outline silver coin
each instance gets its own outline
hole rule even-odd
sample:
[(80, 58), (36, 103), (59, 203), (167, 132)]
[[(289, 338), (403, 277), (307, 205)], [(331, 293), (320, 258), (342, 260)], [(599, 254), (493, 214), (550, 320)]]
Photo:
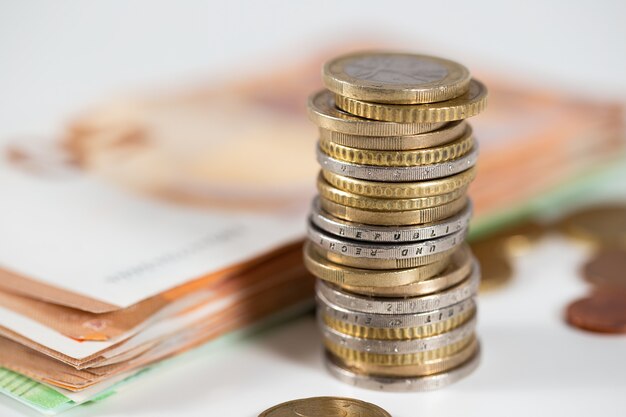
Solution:
[(383, 377), (358, 373), (341, 366), (336, 359), (331, 354), (327, 353), (325, 362), (327, 368), (331, 374), (342, 382), (362, 388), (381, 391), (396, 392), (415, 392), (436, 390), (447, 386), (456, 382), (472, 373), (478, 366), (480, 362), (480, 348), (476, 352), (467, 362), (458, 367), (446, 372), (427, 376), (409, 378), (395, 377)]
[(468, 338), (474, 333), (476, 326), (476, 317), (474, 316), (460, 326), (443, 334), (416, 339), (400, 340), (382, 340), (359, 338), (341, 333), (325, 325), (322, 319), (318, 315), (318, 319), (322, 333), (324, 339), (335, 345), (361, 352), (390, 355), (399, 354), (410, 354), (429, 351), (445, 347), (461, 341)]
[(354, 178), (376, 181), (387, 182), (407, 182), (427, 180), (445, 177), (462, 172), (475, 165), (478, 157), (478, 146), (476, 143), (471, 151), (459, 158), (450, 161), (434, 164), (410, 167), (386, 167), (367, 165), (355, 164), (338, 160), (331, 157), (324, 153), (318, 146), (317, 149), (317, 159), (322, 168), (333, 173)]
[(441, 221), (413, 226), (380, 226), (368, 225), (346, 221), (333, 216), (322, 209), (318, 197), (313, 200), (310, 221), (319, 228), (331, 234), (345, 238), (362, 241), (375, 242), (401, 242), (418, 241), (428, 239), (434, 239), (467, 229), (472, 213), (472, 207), (470, 201), (461, 212)]
[(462, 314), (470, 310), (476, 310), (476, 304), (474, 299), (470, 298), (448, 307), (428, 312), (409, 314), (376, 314), (354, 311), (331, 304), (321, 293), (317, 293), (318, 311), (328, 317), (350, 324), (364, 327), (375, 328), (387, 328), (396, 329), (418, 327), (429, 325), (449, 320)]
[(427, 312), (444, 308), (458, 303), (474, 296), (477, 292), (480, 281), (480, 266), (474, 261), (470, 277), (455, 286), (440, 292), (425, 296), (405, 298), (386, 298), (370, 297), (349, 293), (322, 280), (317, 280), (316, 287), (316, 292), (321, 295), (332, 304), (348, 310), (378, 314), (414, 314)]

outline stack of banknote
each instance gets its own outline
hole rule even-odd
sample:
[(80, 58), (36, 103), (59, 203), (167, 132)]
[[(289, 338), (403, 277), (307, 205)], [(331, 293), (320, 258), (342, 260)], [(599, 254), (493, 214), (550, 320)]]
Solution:
[[(52, 413), (101, 397), (151, 364), (227, 333), (312, 305), (313, 281), (304, 268), (300, 243), (306, 232), (304, 220), (315, 191), (317, 131), (306, 115), (306, 97), (321, 86), (319, 69), (323, 61), (341, 51), (334, 49), (300, 62), (283, 61), (274, 73), (249, 75), (245, 80), (218, 86), (213, 82), (178, 91), (132, 95), (105, 102), (72, 117), (61, 138), (48, 140), (21, 139), (0, 148), (0, 233), (3, 239), (0, 254), (0, 391), (44, 412)], [(591, 102), (504, 81), (478, 72), (490, 89), (490, 111), (473, 120), (474, 131), (481, 140), (481, 157), (469, 192), (474, 205), (474, 234), (494, 227), (508, 220), (569, 199), (565, 184), (612, 161), (622, 151), (620, 108), (611, 104)]]

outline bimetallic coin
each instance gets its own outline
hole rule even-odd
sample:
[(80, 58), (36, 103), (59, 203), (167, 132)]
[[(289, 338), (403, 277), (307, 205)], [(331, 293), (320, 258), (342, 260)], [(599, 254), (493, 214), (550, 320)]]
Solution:
[(448, 258), (443, 261), (448, 263), (442, 271), (433, 277), (408, 284), (395, 286), (376, 286), (354, 285), (347, 283), (341, 285), (343, 289), (350, 292), (363, 295), (379, 297), (415, 297), (428, 295), (445, 290), (458, 284), (469, 276), (471, 272), (474, 260), (467, 246), (463, 245)]
[(396, 340), (378, 340), (353, 337), (339, 332), (325, 325), (322, 320), (319, 320), (323, 338), (333, 344), (342, 346), (349, 349), (377, 354), (407, 354), (437, 349), (468, 338), (473, 335), (476, 325), (476, 319), (473, 317), (460, 326), (445, 333), (418, 339)]
[(348, 239), (375, 242), (404, 242), (438, 238), (468, 228), (472, 208), (470, 202), (458, 213), (441, 221), (413, 226), (378, 226), (355, 223), (346, 221), (335, 217), (321, 209), (319, 200), (317, 197), (312, 203), (310, 221), (322, 230), (337, 236)]
[(446, 251), (414, 258), (396, 259), (388, 259), (370, 258), (346, 256), (340, 253), (329, 251), (324, 249), (317, 245), (312, 245), (313, 249), (321, 256), (333, 263), (345, 266), (362, 269), (380, 270), (384, 271), (398, 269), (408, 269), (418, 267), (426, 266), (442, 260), (447, 261), (458, 248), (453, 248)]
[(457, 189), (449, 193), (424, 197), (401, 199), (378, 198), (362, 196), (338, 189), (327, 183), (321, 174), (318, 176), (317, 187), (320, 197), (329, 200), (341, 205), (367, 210), (384, 212), (393, 211), (404, 211), (426, 209), (446, 204), (458, 199), (467, 193), (467, 188)]
[(455, 121), (447, 123), (442, 127), (436, 130), (415, 135), (378, 137), (374, 136), (352, 135), (322, 128), (319, 128), (319, 137), (321, 141), (327, 141), (348, 147), (362, 149), (389, 151), (405, 151), (428, 148), (445, 144), (461, 137), (469, 129), (471, 129), (467, 123), (463, 121)]
[(340, 175), (326, 170), (321, 171), (325, 180), (336, 188), (359, 195), (381, 198), (408, 198), (423, 197), (448, 193), (461, 188), (466, 188), (474, 179), (476, 175), (476, 168), (472, 167), (462, 172), (448, 177), (420, 182), (378, 182), (358, 179)]
[(285, 402), (270, 408), (262, 412), (258, 417), (392, 417), (389, 413), (376, 405), (355, 399), (338, 397), (312, 397)]
[(405, 167), (385, 167), (369, 165), (363, 165), (346, 162), (335, 159), (326, 154), (318, 147), (317, 152), (317, 159), (323, 170), (329, 171), (336, 174), (349, 177), (373, 181), (390, 182), (409, 182), (429, 180), (450, 176), (467, 170), (475, 165), (478, 155), (478, 147), (476, 144), (471, 151), (461, 157), (445, 162), (421, 166)]
[(475, 141), (470, 127), (465, 134), (452, 142), (442, 145), (425, 149), (406, 151), (382, 151), (362, 149), (355, 147), (348, 147), (326, 140), (320, 138), (319, 142), (319, 146), (322, 151), (333, 158), (338, 160), (356, 164), (392, 167), (406, 167), (427, 165), (449, 161), (460, 157), (468, 153), (473, 147)]
[(310, 96), (308, 104), (308, 112), (310, 120), (321, 128), (346, 134), (357, 135), (381, 137), (395, 136), (414, 135), (436, 130), (444, 126), (444, 123), (405, 123), (383, 122), (372, 121), (354, 116), (341, 110), (336, 107), (335, 98), (334, 94), (327, 90), (322, 90)]
[(416, 210), (394, 211), (375, 211), (345, 206), (324, 198), (319, 198), (321, 208), (335, 217), (352, 222), (371, 225), (386, 226), (402, 226), (419, 225), (441, 221), (454, 215), (461, 211), (468, 203), (468, 198), (464, 195), (459, 198), (438, 206), (425, 208)]
[(346, 112), (361, 117), (381, 121), (404, 123), (437, 123), (464, 119), (478, 115), (486, 108), (487, 98), (487, 88), (477, 80), (471, 80), (468, 92), (451, 100), (427, 104), (408, 105), (375, 103), (359, 100), (344, 96), (336, 95), (335, 99), (337, 107)]
[(622, 334), (626, 333), (626, 291), (606, 288), (604, 289), (598, 289), (589, 296), (578, 300), (570, 304), (566, 310), (566, 318), (569, 324), (584, 330), (601, 333)]
[(371, 297), (354, 294), (320, 280), (316, 284), (316, 293), (321, 295), (331, 304), (347, 310), (378, 314), (414, 314), (427, 312), (448, 307), (473, 297), (477, 292), (480, 279), (480, 267), (474, 262), (471, 275), (465, 280), (453, 287), (441, 292), (425, 296), (405, 298), (393, 298)]
[(476, 306), (473, 299), (469, 299), (449, 307), (426, 313), (399, 315), (378, 315), (353, 311), (333, 305), (323, 298), (323, 295), (318, 295), (318, 313), (326, 326), (338, 332), (359, 338), (386, 340), (395, 340), (418, 339), (444, 333), (458, 327), (475, 314)]
[(361, 373), (371, 375), (393, 377), (413, 377), (433, 375), (448, 371), (461, 365), (475, 355), (478, 348), (478, 341), (473, 337), (468, 346), (446, 357), (427, 360), (420, 364), (395, 366), (388, 366), (369, 363), (365, 361), (355, 360), (347, 360), (340, 356), (336, 358), (347, 367)]
[(446, 251), (460, 246), (464, 238), (466, 233), (465, 229), (455, 233), (435, 239), (415, 242), (391, 243), (377, 243), (349, 240), (336, 237), (321, 230), (309, 222), (307, 230), (307, 235), (311, 241), (326, 250), (342, 254), (346, 256), (370, 258), (371, 259), (391, 259), (396, 260), (410, 258), (414, 258)]
[(559, 222), (558, 227), (567, 234), (598, 246), (626, 248), (626, 206), (622, 205), (608, 205), (604, 206), (589, 207), (573, 213), (567, 216)]
[(456, 382), (470, 374), (478, 367), (480, 358), (480, 351), (478, 348), (476, 354), (466, 362), (460, 366), (449, 371), (428, 376), (407, 378), (401, 377), (385, 377), (356, 372), (356, 371), (343, 367), (341, 363), (331, 356), (326, 356), (326, 366), (330, 373), (338, 379), (346, 383), (362, 388), (383, 391), (395, 392), (428, 391), (442, 388)]
[(412, 104), (437, 102), (451, 99), (467, 92), (471, 77), (467, 68), (453, 61), (425, 55), (402, 53), (376, 52), (364, 52), (341, 56), (329, 61), (324, 65), (322, 73), (324, 83), (328, 89), (338, 94), (361, 100), (383, 103)]
[(413, 268), (389, 270), (381, 270), (359, 269), (332, 263), (315, 251), (313, 243), (306, 242), (304, 248), (304, 262), (307, 269), (315, 276), (329, 282), (340, 285), (358, 285), (376, 288), (383, 286), (402, 286), (431, 278), (448, 267), (448, 259), (442, 259), (427, 265)]
[(614, 249), (604, 249), (597, 253), (583, 266), (582, 271), (584, 278), (590, 283), (600, 287), (626, 289), (626, 250)]
[(475, 339), (475, 335), (471, 334), (467, 338), (434, 350), (425, 351), (408, 354), (380, 354), (349, 349), (344, 346), (334, 344), (325, 339), (323, 342), (325, 347), (328, 352), (343, 360), (364, 362), (372, 365), (389, 366), (407, 366), (424, 364), (429, 361), (445, 358), (450, 356), (464, 349)]

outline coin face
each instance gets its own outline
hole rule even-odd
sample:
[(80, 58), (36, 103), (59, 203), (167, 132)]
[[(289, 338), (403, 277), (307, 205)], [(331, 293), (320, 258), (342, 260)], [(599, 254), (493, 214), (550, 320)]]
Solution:
[(570, 236), (584, 240), (600, 246), (609, 247), (617, 247), (626, 248), (626, 206), (622, 205), (608, 205), (587, 208), (571, 214), (561, 221), (558, 226), (566, 233)]
[(626, 333), (626, 291), (617, 291), (605, 289), (595, 291), (592, 295), (575, 301), (568, 306), (566, 312), (566, 320), (572, 325), (582, 329), (594, 332), (619, 334), (620, 333)]
[(340, 95), (361, 100), (381, 103), (412, 104), (429, 103), (447, 100), (457, 97), (467, 91), (470, 79), (470, 74), (466, 67), (452, 61), (424, 55), (401, 53), (377, 52), (366, 52), (342, 56), (328, 62), (323, 68), (323, 78), (328, 89)]
[(584, 265), (582, 269), (583, 275), (587, 281), (595, 285), (603, 287), (617, 287), (626, 289), (626, 250), (612, 249), (607, 249), (599, 252)]
[(389, 413), (376, 405), (355, 399), (335, 397), (313, 397), (286, 402), (273, 407), (261, 413), (258, 417), (392, 417)]

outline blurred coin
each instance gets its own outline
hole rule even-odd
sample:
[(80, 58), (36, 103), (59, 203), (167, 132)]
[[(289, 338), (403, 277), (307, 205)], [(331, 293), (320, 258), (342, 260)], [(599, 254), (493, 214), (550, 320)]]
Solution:
[(470, 82), (470, 74), (468, 69), (462, 65), (453, 61), (425, 55), (387, 52), (362, 52), (340, 56), (329, 61), (324, 65), (322, 73), (324, 83), (329, 90), (337, 94), (361, 100), (382, 103), (411, 104), (439, 102), (454, 98), (466, 92)]
[(404, 123), (434, 123), (455, 121), (475, 116), (482, 112), (486, 107), (487, 99), (487, 90), (483, 83), (472, 79), (468, 91), (462, 95), (449, 100), (426, 104), (406, 105), (377, 103), (354, 99), (349, 97), (337, 95), (335, 97), (336, 106), (346, 112), (361, 117), (381, 121)]
[(513, 275), (513, 269), (500, 240), (492, 240), (488, 239), (483, 241), (471, 243), (470, 246), (474, 255), (477, 259), (481, 266), (482, 277), (479, 289), (481, 292), (493, 290), (501, 287), (507, 284), (511, 279)]
[(612, 249), (606, 249), (597, 253), (583, 266), (582, 271), (584, 278), (589, 282), (595, 285), (605, 287), (618, 287), (626, 289), (626, 250)]
[(557, 224), (558, 228), (568, 235), (591, 243), (598, 246), (619, 247), (626, 248), (626, 205), (607, 205), (605, 206), (597, 206), (586, 208), (568, 215)]
[(626, 291), (618, 291), (605, 289), (594, 291), (591, 295), (573, 302), (566, 308), (566, 318), (569, 324), (588, 331), (603, 333), (626, 333)]
[(309, 117), (318, 127), (329, 130), (347, 134), (380, 137), (413, 135), (433, 131), (443, 127), (446, 123), (402, 123), (374, 121), (361, 118), (345, 112), (336, 107), (335, 99), (335, 95), (331, 92), (327, 90), (322, 90), (310, 96), (308, 104), (308, 111)]
[(355, 399), (336, 397), (314, 397), (310, 398), (300, 399), (279, 404), (261, 413), (258, 417), (392, 417), (389, 413), (376, 405)]

